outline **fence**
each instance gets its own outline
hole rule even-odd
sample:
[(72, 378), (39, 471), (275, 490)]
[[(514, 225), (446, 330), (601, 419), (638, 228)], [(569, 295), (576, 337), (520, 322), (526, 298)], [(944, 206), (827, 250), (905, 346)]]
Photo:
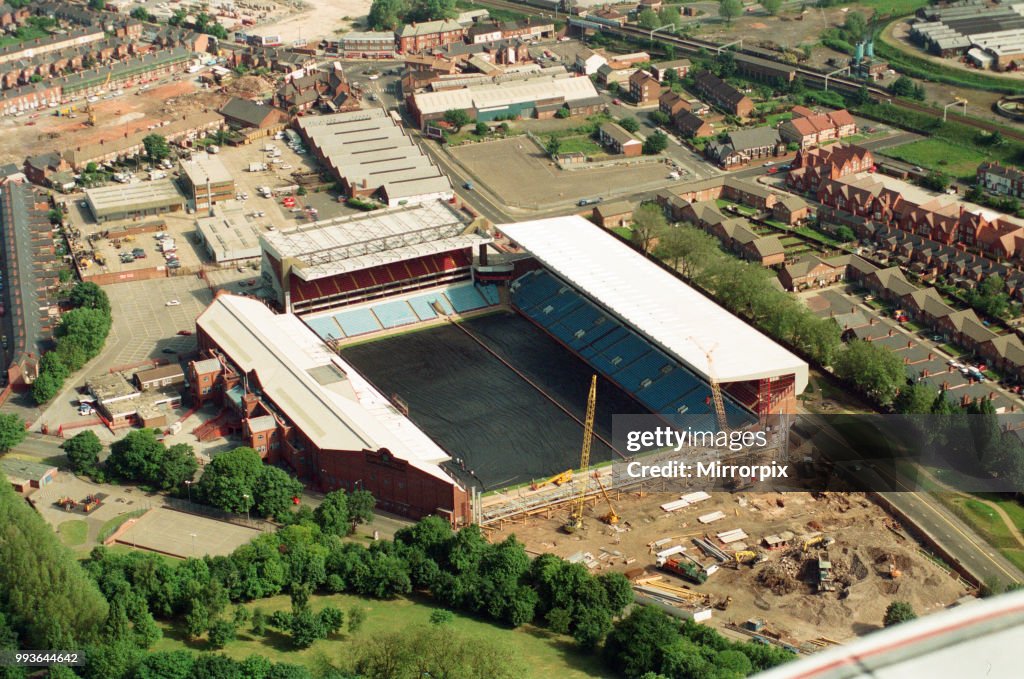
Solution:
[(167, 497), (163, 499), (165, 507), (178, 511), (206, 517), (232, 524), (255, 529), (265, 532), (274, 532), (279, 527), (276, 523), (253, 517), (243, 517), (211, 506), (193, 502), (187, 499)]

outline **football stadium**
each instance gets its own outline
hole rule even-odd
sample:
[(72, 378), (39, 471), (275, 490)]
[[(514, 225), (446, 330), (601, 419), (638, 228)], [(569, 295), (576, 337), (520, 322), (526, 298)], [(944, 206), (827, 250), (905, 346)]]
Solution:
[[(577, 215), (494, 226), (449, 202), (439, 201), (317, 222), (261, 235), (263, 282), (273, 293), (271, 316), (287, 318), (296, 356), (280, 359), (310, 391), (310, 400), (352, 398), (359, 408), (324, 408), (323, 419), (291, 414), (285, 399), (274, 405), (274, 414), (284, 428), (342, 428), (367, 435), (310, 437), (318, 457), (310, 462), (299, 445), (289, 463), (320, 487), (367, 487), (395, 512), (417, 515), (442, 509), (456, 522), (480, 519), (472, 499), (478, 493), (534, 483), (578, 466), (591, 374), (599, 377), (592, 465), (627, 457), (610, 442), (613, 414), (686, 414), (694, 426), (713, 431), (719, 426), (712, 385), (719, 385), (730, 430), (772, 415), (791, 412), (809, 377), (806, 363), (610, 233)], [(236, 340), (237, 331), (223, 329), (224, 341), (204, 343), (225, 364), (257, 357)], [(428, 506), (409, 493), (416, 486), (438, 507)], [(405, 466), (418, 476), (416, 483), (393, 470)], [(387, 429), (405, 432), (400, 441), (389, 440)], [(271, 340), (280, 345), (288, 341), (278, 333)]]

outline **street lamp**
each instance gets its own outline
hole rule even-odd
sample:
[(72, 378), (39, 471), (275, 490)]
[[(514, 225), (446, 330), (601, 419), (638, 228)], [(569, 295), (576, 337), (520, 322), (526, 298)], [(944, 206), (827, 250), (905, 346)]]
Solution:
[(190, 533), (190, 535), (192, 539), (192, 546), (193, 556), (196, 556), (196, 547), (195, 540), (198, 534), (194, 533)]
[(248, 499), (251, 497), (247, 494), (243, 494), (243, 498), (246, 499), (246, 505), (247, 523), (251, 523), (249, 507)]
[(184, 482), (187, 488), (188, 494), (188, 500), (191, 505), (191, 499), (190, 488), (192, 484), (192, 480), (187, 480)]

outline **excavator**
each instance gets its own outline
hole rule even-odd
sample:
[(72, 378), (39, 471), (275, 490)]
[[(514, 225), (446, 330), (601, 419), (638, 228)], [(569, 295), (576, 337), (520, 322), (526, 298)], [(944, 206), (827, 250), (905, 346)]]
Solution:
[(569, 469), (541, 482), (535, 482), (531, 484), (531, 490), (538, 490), (549, 484), (560, 486), (571, 481), (573, 477), (573, 470)]
[(836, 541), (832, 537), (824, 535), (819, 535), (804, 541), (802, 547), (802, 551), (805, 553), (811, 549), (819, 546), (826, 548), (832, 545)]
[(748, 564), (751, 566), (761, 563), (764, 559), (764, 555), (752, 550), (736, 551), (733, 555), (734, 562), (737, 567), (741, 564)]

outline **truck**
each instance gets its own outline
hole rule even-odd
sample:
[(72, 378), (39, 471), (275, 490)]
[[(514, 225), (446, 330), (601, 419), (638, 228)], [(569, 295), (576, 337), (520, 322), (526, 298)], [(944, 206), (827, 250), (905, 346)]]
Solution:
[(663, 559), (658, 559), (658, 567), (667, 572), (678, 576), (694, 584), (703, 584), (707, 579), (707, 574), (696, 564), (684, 558), (667, 557)]
[(266, 198), (270, 198), (272, 195), (272, 189), (268, 186), (261, 186), (257, 188), (258, 194), (262, 197)]
[(218, 145), (216, 145), (211, 144), (206, 147), (206, 151), (211, 154), (215, 154), (219, 153), (220, 149)]
[(257, 162), (249, 163), (248, 170), (250, 172), (262, 172), (267, 170), (269, 166), (265, 163)]

